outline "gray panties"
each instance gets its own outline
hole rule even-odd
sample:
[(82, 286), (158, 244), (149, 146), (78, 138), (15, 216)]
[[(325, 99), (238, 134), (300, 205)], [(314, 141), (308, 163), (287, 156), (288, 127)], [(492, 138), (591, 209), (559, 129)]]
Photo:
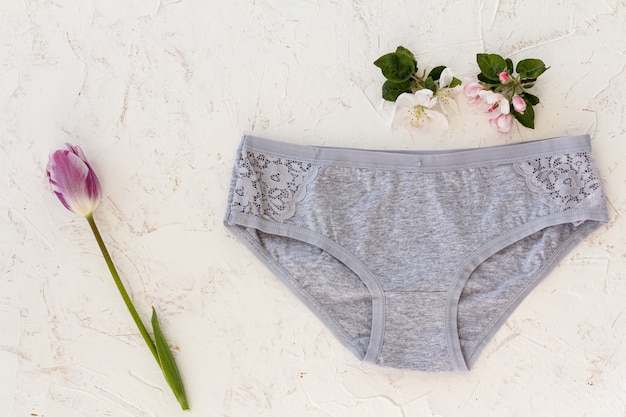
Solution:
[(295, 145), (245, 135), (237, 154), (224, 224), (292, 290), (358, 358), (384, 366), (429, 371), (466, 371), (500, 326), (522, 300), (573, 247), (608, 220), (600, 177), (593, 163), (589, 136), (581, 135), (493, 147), (444, 151), (377, 151)]

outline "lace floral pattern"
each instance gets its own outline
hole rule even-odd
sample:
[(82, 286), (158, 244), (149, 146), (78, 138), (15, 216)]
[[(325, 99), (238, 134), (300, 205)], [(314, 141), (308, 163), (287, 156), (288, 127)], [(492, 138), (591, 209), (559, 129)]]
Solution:
[(579, 152), (575, 153), (549, 156), (514, 163), (515, 171), (525, 177), (528, 188), (539, 195), (542, 202), (550, 207), (550, 213), (576, 208), (597, 208), (602, 206), (604, 199), (601, 188), (601, 181), (593, 163), (592, 155), (588, 152)]
[(296, 204), (305, 198), (306, 186), (311, 183), (317, 174), (318, 166), (308, 162), (299, 161), (247, 151), (243, 151), (238, 163), (238, 174), (231, 204), (232, 210), (272, 219), (281, 223), (295, 214)]

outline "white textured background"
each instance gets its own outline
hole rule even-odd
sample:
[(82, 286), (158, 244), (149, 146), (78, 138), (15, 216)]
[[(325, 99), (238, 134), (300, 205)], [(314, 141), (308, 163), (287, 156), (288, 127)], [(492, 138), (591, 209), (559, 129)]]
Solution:
[[(626, 252), (625, 197), (626, 1), (402, 1), (294, 0), (252, 1), (0, 0), (0, 417), (143, 416), (356, 416), (360, 417), (503, 416), (626, 416)], [(507, 321), (470, 373), (437, 375), (383, 369), (358, 362), (221, 224), (235, 148), (244, 132), (298, 143), (377, 148), (441, 149), (492, 145), (566, 134), (590, 133), (609, 202), (611, 222), (574, 250)], [(464, 103), (448, 128), (412, 134), (389, 127), (394, 107), (380, 98), (381, 73), (371, 62), (401, 44), (415, 52), (421, 68), (447, 64), (461, 77), (476, 73), (475, 52), (491, 52), (518, 59), (541, 58), (551, 67), (533, 90), (543, 101), (537, 108), (536, 130), (515, 127), (509, 135), (498, 135)], [(192, 412), (181, 412), (119, 297), (86, 222), (66, 212), (51, 194), (44, 175), (48, 153), (65, 140), (81, 145), (101, 178), (106, 195), (95, 217), (140, 313), (147, 318), (152, 304), (159, 310), (185, 382)]]

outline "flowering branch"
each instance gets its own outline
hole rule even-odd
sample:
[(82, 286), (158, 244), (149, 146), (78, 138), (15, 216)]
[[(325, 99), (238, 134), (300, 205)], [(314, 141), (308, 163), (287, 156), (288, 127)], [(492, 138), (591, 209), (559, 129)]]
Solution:
[(80, 147), (66, 144), (65, 148), (51, 152), (46, 172), (53, 191), (67, 209), (86, 218), (96, 239), (116, 286), (121, 294), (122, 298), (143, 338), (162, 371), (165, 378), (183, 410), (189, 409), (181, 377), (170, 349), (161, 330), (155, 309), (152, 307), (152, 322), (154, 341), (150, 336), (135, 308), (120, 278), (94, 220), (93, 213), (97, 207), (101, 198), (101, 187), (98, 178), (87, 160)]
[(540, 59), (523, 59), (515, 66), (510, 58), (505, 59), (499, 55), (479, 53), (476, 57), (478, 65), (481, 71), (477, 76), (477, 81), (466, 83), (463, 89), (471, 104), (482, 104), (487, 113), (491, 113), (490, 123), (500, 132), (506, 132), (510, 130), (513, 118), (526, 127), (533, 129), (535, 116), (533, 106), (540, 102), (538, 97), (526, 91), (533, 87), (539, 76), (549, 68)]
[[(410, 126), (418, 128), (426, 126), (430, 120), (436, 120), (447, 126), (446, 111), (446, 105), (456, 109), (456, 103), (452, 97), (453, 89), (461, 85), (461, 81), (455, 77), (450, 69), (444, 66), (437, 66), (427, 73), (425, 70), (420, 73), (413, 53), (402, 46), (398, 46), (395, 52), (386, 54), (377, 59), (374, 63), (382, 72), (386, 79), (382, 87), (382, 97), (389, 101), (395, 101), (397, 105), (396, 121), (407, 122)], [(437, 106), (440, 111), (434, 110)]]

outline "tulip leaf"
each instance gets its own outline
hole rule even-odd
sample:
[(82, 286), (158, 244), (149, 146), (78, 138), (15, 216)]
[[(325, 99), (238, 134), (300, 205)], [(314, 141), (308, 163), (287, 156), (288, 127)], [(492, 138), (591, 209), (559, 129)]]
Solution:
[(411, 93), (411, 81), (407, 80), (399, 83), (388, 80), (382, 85), (382, 97), (386, 100), (391, 101), (395, 101), (400, 94), (405, 93)]
[(183, 410), (188, 410), (189, 408), (185, 394), (182, 380), (171, 351), (166, 341), (157, 318), (156, 310), (153, 307), (151, 321), (153, 329), (156, 348), (160, 365), (165, 378), (177, 399)]

